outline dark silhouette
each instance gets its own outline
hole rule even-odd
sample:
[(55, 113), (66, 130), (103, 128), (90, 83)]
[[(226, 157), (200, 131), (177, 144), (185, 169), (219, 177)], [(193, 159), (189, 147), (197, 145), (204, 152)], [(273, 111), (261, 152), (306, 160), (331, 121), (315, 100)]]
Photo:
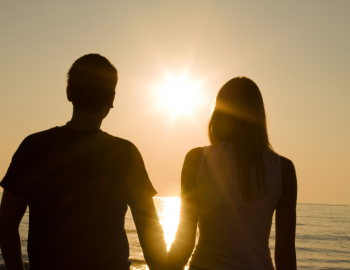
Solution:
[(14, 155), (8, 171), (1, 183), (4, 190), (0, 211), (0, 244), (5, 264), (9, 270), (23, 270), (20, 237), (17, 229), (28, 205), (30, 210), (29, 219), (28, 252), (30, 266), (32, 270), (129, 269), (129, 247), (124, 225), (124, 220), (128, 205), (130, 206), (146, 261), (150, 269), (160, 269), (163, 265), (166, 254), (166, 245), (152, 198), (156, 193), (148, 177), (141, 155), (138, 150), (131, 142), (108, 134), (100, 130), (101, 122), (108, 114), (113, 105), (117, 80), (117, 71), (107, 59), (97, 54), (90, 54), (82, 57), (74, 62), (68, 73), (67, 97), (73, 104), (73, 117), (66, 125), (30, 135), (23, 141)]
[[(167, 269), (183, 269), (192, 254), (189, 270), (210, 269), (274, 269), (268, 244), (273, 214), (276, 209), (276, 229), (275, 262), (277, 269), (296, 269), (295, 237), (297, 184), (294, 166), (291, 161), (275, 153), (269, 142), (267, 130), (264, 103), (259, 89), (253, 81), (244, 77), (237, 77), (227, 82), (219, 91), (208, 128), (208, 133), (211, 146), (192, 149), (186, 156), (182, 170), (181, 191), (181, 209), (180, 222), (176, 236), (167, 257)], [(199, 228), (199, 240), (194, 252), (197, 223)]]

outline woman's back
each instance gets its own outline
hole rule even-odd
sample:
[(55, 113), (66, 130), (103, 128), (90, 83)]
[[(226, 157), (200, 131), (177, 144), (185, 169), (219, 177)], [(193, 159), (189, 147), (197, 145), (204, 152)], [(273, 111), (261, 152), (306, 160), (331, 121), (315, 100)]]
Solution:
[(204, 148), (201, 164), (195, 181), (199, 207), (198, 211), (200, 236), (191, 261), (191, 265), (207, 269), (273, 269), (269, 246), (269, 238), (273, 213), (276, 208), (282, 193), (282, 187), (279, 155), (267, 151), (263, 154), (265, 169), (265, 187), (259, 190), (257, 177), (252, 176), (251, 183), (253, 201), (249, 203), (244, 202), (238, 178), (238, 172), (236, 166), (235, 146), (231, 143), (222, 142), (217, 144)]
[(294, 165), (291, 161), (274, 153), (268, 137), (265, 108), (261, 93), (257, 85), (251, 80), (245, 77), (236, 77), (225, 83), (218, 92), (208, 126), (208, 136), (212, 145), (204, 148), (194, 148), (187, 153), (181, 175), (181, 207), (180, 222), (176, 237), (168, 254), (167, 265), (173, 269), (183, 269), (194, 249), (197, 223), (200, 231), (199, 241), (190, 264), (192, 270), (199, 268), (213, 270), (240, 269), (273, 269), (269, 245), (269, 237), (274, 210), (276, 210), (275, 264), (278, 270), (296, 270), (295, 236), (296, 216), (297, 182)]

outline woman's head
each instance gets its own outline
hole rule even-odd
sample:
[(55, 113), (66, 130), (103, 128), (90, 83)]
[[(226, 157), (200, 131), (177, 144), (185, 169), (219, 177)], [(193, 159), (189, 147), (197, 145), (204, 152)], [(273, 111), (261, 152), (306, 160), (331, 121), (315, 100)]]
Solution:
[(229, 142), (233, 142), (235, 146), (235, 152), (237, 156), (237, 165), (240, 185), (243, 197), (246, 202), (251, 202), (253, 198), (251, 182), (253, 173), (257, 178), (258, 189), (262, 188), (265, 193), (266, 189), (265, 178), (265, 167), (263, 157), (263, 151), (269, 151), (274, 152), (269, 142), (267, 130), (265, 109), (261, 93), (257, 85), (251, 80), (245, 77), (236, 77), (225, 83), (218, 93), (215, 104), (208, 127), (208, 133), (210, 141), (213, 144), (224, 141)]
[(251, 80), (245, 77), (236, 77), (224, 84), (218, 93), (215, 104), (208, 127), (208, 133), (211, 143), (216, 143), (222, 141), (230, 141), (242, 144), (245, 144), (249, 142), (250, 146), (253, 142), (256, 147), (270, 148), (268, 140), (265, 111), (264, 104), (261, 93), (257, 85)]

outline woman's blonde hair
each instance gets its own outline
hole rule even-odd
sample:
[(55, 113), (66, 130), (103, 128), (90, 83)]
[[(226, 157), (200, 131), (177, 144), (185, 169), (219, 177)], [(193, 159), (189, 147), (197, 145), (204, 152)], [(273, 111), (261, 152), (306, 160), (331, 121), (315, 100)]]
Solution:
[(237, 165), (239, 181), (243, 200), (248, 203), (253, 200), (252, 188), (251, 184), (253, 173), (256, 177), (259, 190), (265, 194), (266, 190), (265, 175), (265, 168), (263, 156), (263, 151), (269, 151), (274, 152), (269, 140), (268, 136), (264, 104), (261, 93), (257, 85), (251, 79), (244, 77), (236, 77), (225, 83), (219, 91), (216, 98), (215, 104), (208, 126), (208, 135), (211, 143), (214, 144), (225, 141), (234, 143), (237, 156)]

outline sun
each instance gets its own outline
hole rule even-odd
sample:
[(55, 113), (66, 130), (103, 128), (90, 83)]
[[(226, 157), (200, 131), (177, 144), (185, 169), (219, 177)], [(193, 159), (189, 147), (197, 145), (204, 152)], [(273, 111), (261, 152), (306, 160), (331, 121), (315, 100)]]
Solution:
[(168, 112), (172, 117), (176, 117), (182, 115), (192, 116), (196, 108), (202, 103), (203, 99), (200, 89), (201, 84), (199, 81), (191, 80), (186, 72), (181, 75), (176, 76), (168, 74), (165, 80), (162, 84), (155, 86), (157, 102), (157, 107)]

